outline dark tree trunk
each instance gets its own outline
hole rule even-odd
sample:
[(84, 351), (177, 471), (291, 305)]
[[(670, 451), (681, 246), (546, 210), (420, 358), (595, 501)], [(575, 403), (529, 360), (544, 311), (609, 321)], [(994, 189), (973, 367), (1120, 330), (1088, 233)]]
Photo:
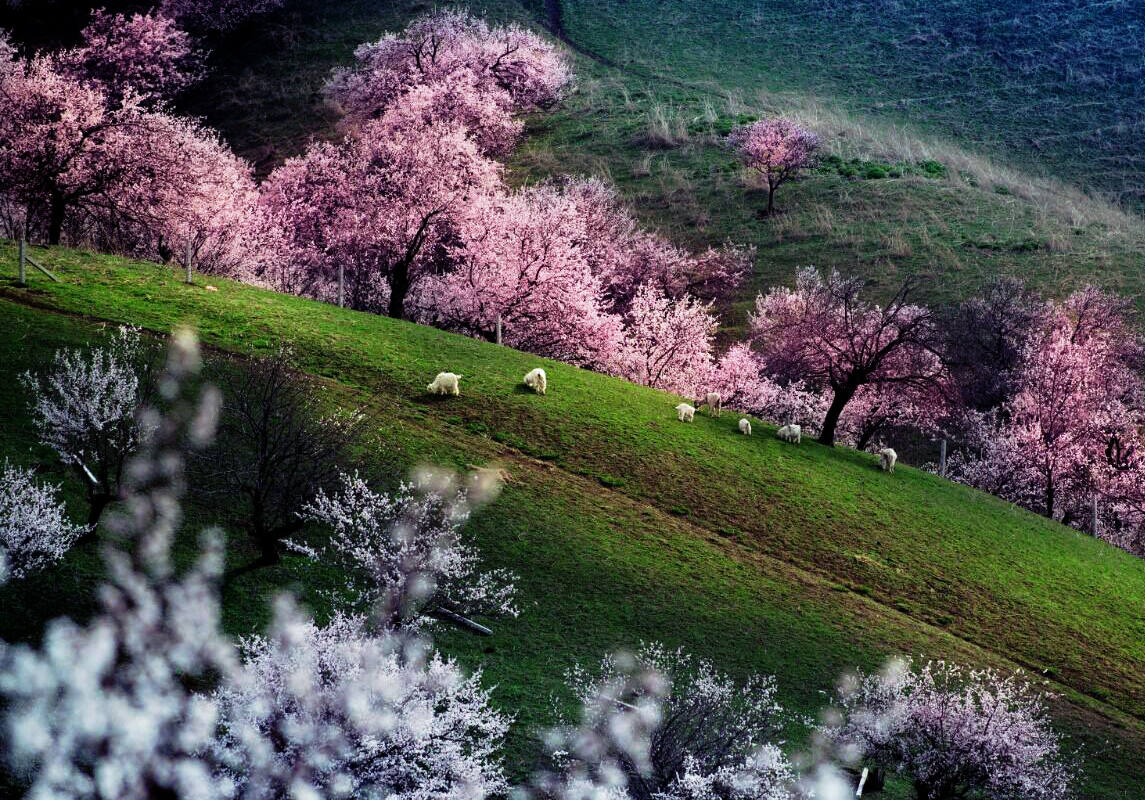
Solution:
[(775, 187), (769, 185), (768, 192), (768, 200), (765, 215), (771, 216), (774, 212), (774, 203)]
[(858, 385), (847, 384), (835, 389), (831, 404), (825, 416), (821, 433), (818, 439), (819, 443), (829, 446), (833, 446), (835, 442), (836, 430), (841, 415), (847, 404), (852, 398), (857, 390)]
[(404, 302), (410, 288), (409, 273), (409, 264), (404, 260), (396, 264), (392, 272), (390, 283), (391, 296), (389, 302), (388, 314), (391, 318), (404, 319)]
[(112, 495), (102, 492), (89, 494), (89, 511), (87, 524), (93, 528), (98, 523), (107, 507), (114, 499)]
[(66, 213), (66, 205), (62, 199), (52, 199), (49, 214), (48, 245), (59, 245), (62, 237), (62, 231)]

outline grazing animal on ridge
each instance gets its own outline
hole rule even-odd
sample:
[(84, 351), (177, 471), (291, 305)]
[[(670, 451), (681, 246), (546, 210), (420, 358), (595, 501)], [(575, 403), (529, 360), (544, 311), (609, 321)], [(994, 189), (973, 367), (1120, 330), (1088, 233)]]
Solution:
[(447, 395), (460, 396), (459, 383), (459, 379), (464, 376), (448, 372), (439, 372), (433, 382), (427, 385), (426, 389), (428, 393), (436, 395)]
[(738, 428), (741, 433), (745, 435), (750, 436), (752, 431), (750, 421), (746, 418), (741, 418), (738, 423)]
[(692, 406), (686, 403), (680, 403), (675, 408), (679, 422), (692, 422), (693, 420), (696, 409)]
[(796, 424), (789, 424), (781, 427), (777, 430), (777, 437), (786, 442), (798, 445), (801, 441), (801, 426)]
[(533, 369), (524, 376), (523, 382), (538, 394), (545, 395), (547, 391), (547, 376), (545, 370), (539, 367)]
[(697, 399), (695, 405), (698, 407), (707, 406), (709, 414), (718, 417), (722, 414), (722, 395), (718, 392), (708, 392), (703, 398)]
[(897, 461), (897, 454), (894, 449), (887, 447), (879, 450), (878, 453), (879, 464), (880, 468), (889, 473), (893, 473), (895, 465)]

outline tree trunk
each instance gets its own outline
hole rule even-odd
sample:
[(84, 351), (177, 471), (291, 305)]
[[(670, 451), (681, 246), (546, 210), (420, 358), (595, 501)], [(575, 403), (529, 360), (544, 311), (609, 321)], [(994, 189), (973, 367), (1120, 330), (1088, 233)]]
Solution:
[(769, 184), (768, 191), (768, 200), (765, 215), (771, 216), (774, 212), (774, 203), (775, 187)]
[(89, 495), (89, 511), (87, 524), (93, 528), (99, 521), (106, 508), (114, 499), (112, 495), (102, 492)]
[(1047, 480), (1045, 494), (1045, 517), (1053, 519), (1055, 504), (1055, 488), (1052, 478)]
[(278, 544), (278, 538), (266, 525), (264, 509), (261, 502), (255, 498), (252, 502), (252, 525), (254, 538), (260, 552), (259, 564), (268, 566), (278, 564), (280, 560)]
[(62, 237), (62, 230), (66, 213), (66, 205), (62, 199), (54, 198), (51, 203), (49, 214), (48, 245), (59, 245)]
[(389, 303), (388, 314), (391, 318), (404, 319), (404, 302), (410, 288), (409, 275), (409, 263), (404, 259), (394, 266), (390, 281), (391, 296)]
[(838, 422), (845, 407), (854, 395), (858, 387), (848, 384), (835, 389), (832, 401), (824, 419), (821, 433), (818, 439), (819, 443), (829, 446), (834, 446)]

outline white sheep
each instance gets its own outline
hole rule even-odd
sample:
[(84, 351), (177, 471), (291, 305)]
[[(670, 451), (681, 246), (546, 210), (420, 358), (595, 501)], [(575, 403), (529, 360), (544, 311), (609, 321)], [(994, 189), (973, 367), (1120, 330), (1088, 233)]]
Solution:
[(887, 447), (879, 450), (878, 453), (879, 464), (880, 468), (889, 473), (893, 473), (897, 458), (897, 454), (894, 449)]
[(693, 406), (686, 403), (680, 403), (674, 408), (677, 412), (678, 420), (682, 422), (693, 422), (696, 409)]
[(780, 427), (777, 431), (777, 437), (786, 442), (797, 444), (801, 443), (801, 426), (796, 424), (790, 424)]
[(533, 369), (524, 376), (523, 382), (538, 394), (545, 395), (547, 390), (547, 376), (545, 370), (539, 367)]
[(722, 395), (718, 392), (708, 392), (704, 397), (696, 401), (696, 406), (707, 406), (710, 415), (720, 417), (722, 410)]
[(438, 395), (449, 395), (460, 396), (459, 383), (459, 379), (464, 376), (448, 372), (440, 372), (436, 376), (433, 382), (427, 385), (426, 389), (428, 393)]
[(741, 433), (745, 435), (750, 436), (752, 431), (750, 421), (746, 418), (741, 418), (738, 423), (738, 428)]

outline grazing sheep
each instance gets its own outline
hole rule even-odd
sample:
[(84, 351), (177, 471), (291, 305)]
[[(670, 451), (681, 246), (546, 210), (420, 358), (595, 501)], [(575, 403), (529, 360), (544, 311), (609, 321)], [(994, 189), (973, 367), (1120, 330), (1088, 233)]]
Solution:
[(710, 415), (720, 417), (722, 410), (722, 397), (720, 393), (716, 392), (708, 392), (704, 397), (696, 401), (696, 407), (707, 406)]
[(547, 390), (547, 376), (544, 369), (538, 367), (533, 369), (524, 376), (523, 382), (538, 394), (545, 395)]
[(692, 406), (686, 403), (680, 403), (674, 408), (677, 412), (678, 420), (682, 422), (692, 422), (693, 420), (696, 409)]
[(464, 376), (448, 372), (439, 372), (433, 382), (427, 385), (426, 390), (431, 394), (460, 396), (459, 383), (459, 379)]
[(750, 436), (752, 431), (750, 421), (745, 418), (741, 418), (738, 423), (738, 428), (741, 433), (745, 435)]
[(794, 424), (787, 424), (778, 429), (777, 434), (778, 438), (786, 442), (797, 444), (801, 443), (801, 426)]
[(889, 473), (893, 473), (897, 458), (897, 454), (894, 449), (887, 447), (879, 450), (878, 453), (879, 464), (880, 468)]

